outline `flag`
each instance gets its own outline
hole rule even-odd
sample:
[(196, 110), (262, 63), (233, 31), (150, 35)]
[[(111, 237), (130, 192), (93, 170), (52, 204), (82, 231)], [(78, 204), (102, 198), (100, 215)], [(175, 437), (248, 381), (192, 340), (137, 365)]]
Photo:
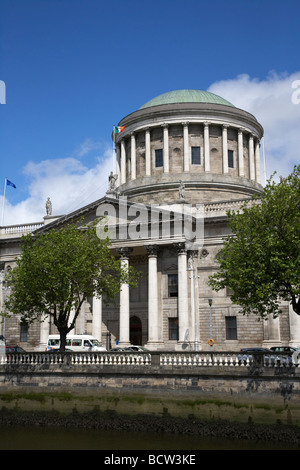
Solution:
[(114, 126), (114, 133), (116, 134), (124, 131), (125, 127), (124, 126), (120, 127)]
[(16, 185), (14, 183), (7, 179), (7, 184), (8, 186), (12, 186), (12, 187), (16, 188)]

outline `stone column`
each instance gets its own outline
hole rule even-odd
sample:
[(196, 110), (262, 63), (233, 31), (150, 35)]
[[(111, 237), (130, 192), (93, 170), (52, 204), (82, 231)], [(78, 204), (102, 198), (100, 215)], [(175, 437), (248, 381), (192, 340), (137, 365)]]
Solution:
[(118, 187), (121, 183), (121, 172), (120, 155), (120, 147), (118, 144), (116, 147), (116, 171), (117, 177), (116, 186)]
[(244, 130), (240, 129), (238, 131), (238, 156), (239, 172), (239, 176), (245, 176), (244, 169), (243, 147), (243, 131)]
[(98, 297), (94, 296), (93, 298), (92, 309), (93, 320), (92, 321), (92, 335), (101, 342), (102, 342), (102, 296)]
[(254, 151), (254, 144), (253, 135), (250, 135), (249, 138), (249, 160), (250, 178), (251, 180), (255, 180), (255, 170)]
[(125, 141), (123, 138), (121, 141), (121, 184), (125, 184), (126, 182), (126, 156), (125, 145)]
[(77, 333), (80, 334), (85, 334), (85, 301), (84, 301), (81, 306), (79, 316), (78, 315), (77, 330), (78, 330)]
[(184, 123), (182, 123), (183, 127), (183, 142), (184, 162), (184, 172), (189, 172), (190, 170), (190, 160), (189, 145), (188, 122)]
[[(120, 324), (119, 337), (119, 345), (126, 346), (130, 344), (130, 333), (129, 329), (130, 323), (130, 308), (129, 287), (128, 283), (122, 283), (120, 293), (120, 319), (119, 326)], [(133, 248), (121, 248), (118, 250), (121, 257), (121, 262), (122, 268), (128, 270), (129, 266), (129, 255)]]
[(157, 265), (158, 247), (155, 245), (151, 245), (146, 247), (148, 255), (148, 343), (149, 347), (153, 346), (157, 346), (160, 341), (159, 309), (158, 290)]
[(228, 126), (227, 125), (223, 125), (222, 132), (222, 140), (223, 158), (223, 172), (224, 174), (228, 173), (228, 147), (227, 134), (227, 130)]
[(168, 124), (164, 124), (163, 127), (163, 159), (164, 173), (169, 173), (169, 147), (168, 128)]
[(150, 176), (151, 174), (151, 157), (150, 138), (150, 130), (148, 127), (145, 131), (145, 168), (146, 176)]
[(47, 345), (49, 332), (50, 332), (50, 320), (48, 315), (46, 318), (45, 316), (45, 320), (40, 323), (40, 338), (39, 347), (42, 349), (40, 350), (45, 350)]
[(136, 179), (136, 145), (135, 136), (132, 132), (131, 137), (131, 179), (134, 180)]
[[(75, 316), (76, 310), (75, 312), (75, 307), (72, 307), (70, 313), (69, 317), (69, 321), (68, 326), (70, 326)], [(76, 321), (74, 327), (70, 332), (72, 334), (76, 334)]]
[(210, 172), (210, 153), (209, 134), (209, 122), (204, 122), (204, 162), (205, 172)]
[(178, 310), (179, 332), (179, 343), (185, 343), (189, 338), (190, 332), (189, 332), (188, 309), (188, 292), (187, 269), (187, 252), (186, 248), (185, 243), (179, 243), (176, 245), (176, 249), (178, 257)]
[(188, 253), (189, 277), (190, 279), (190, 300), (190, 311), (191, 313), (189, 323), (190, 321), (191, 328), (190, 341), (194, 341), (194, 349), (198, 351), (199, 343), (199, 316), (198, 293), (198, 281), (197, 268), (198, 250), (189, 250)]
[(259, 140), (256, 140), (255, 149), (255, 164), (256, 178), (256, 182), (261, 183), (260, 165), (260, 144)]
[(280, 345), (280, 328), (279, 317), (275, 318), (274, 319), (272, 315), (269, 315), (268, 319), (264, 321), (264, 337), (265, 335), (264, 343), (264, 347), (269, 347), (269, 345), (271, 346)]

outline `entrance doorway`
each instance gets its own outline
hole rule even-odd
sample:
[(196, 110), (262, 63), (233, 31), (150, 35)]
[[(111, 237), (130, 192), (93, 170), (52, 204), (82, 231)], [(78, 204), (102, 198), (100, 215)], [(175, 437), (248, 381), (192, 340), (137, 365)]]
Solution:
[(134, 345), (142, 345), (142, 324), (140, 318), (136, 316), (132, 316), (130, 319), (130, 343)]

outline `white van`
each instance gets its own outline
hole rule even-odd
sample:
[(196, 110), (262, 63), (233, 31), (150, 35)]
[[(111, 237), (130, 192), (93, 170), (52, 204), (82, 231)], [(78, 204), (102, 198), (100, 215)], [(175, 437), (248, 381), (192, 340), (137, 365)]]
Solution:
[[(106, 351), (106, 350), (97, 339), (92, 336), (88, 335), (67, 335), (66, 344), (66, 349), (73, 351)], [(54, 334), (48, 336), (47, 346), (46, 350), (52, 350), (59, 349), (60, 345), (60, 335)]]

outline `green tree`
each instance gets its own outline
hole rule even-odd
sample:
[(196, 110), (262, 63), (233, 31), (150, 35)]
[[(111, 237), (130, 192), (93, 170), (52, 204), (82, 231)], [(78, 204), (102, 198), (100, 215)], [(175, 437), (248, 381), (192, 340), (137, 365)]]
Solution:
[(273, 177), (269, 180), (261, 195), (250, 202), (245, 203), (238, 213), (228, 212), (229, 224), (232, 234), (225, 238), (223, 249), (218, 253), (219, 268), (218, 272), (209, 277), (209, 285), (216, 291), (228, 287), (232, 293), (231, 298), (234, 304), (241, 306), (242, 313), (247, 314), (251, 312), (262, 318), (267, 318), (271, 313), (275, 318), (281, 313), (280, 306), (280, 299), (290, 302), (295, 312), (300, 316), (300, 177), (300, 166), (299, 164), (287, 178), (280, 177), (280, 181), (276, 183)]
[(17, 261), (17, 266), (7, 274), (7, 283), (11, 288), (11, 294), (7, 300), (5, 306), (10, 315), (15, 314), (21, 316), (21, 321), (29, 324), (36, 320), (43, 321), (50, 316), (59, 332), (61, 340), (61, 352), (65, 352), (66, 335), (73, 329), (82, 304), (90, 296), (103, 296), (104, 303), (115, 299), (120, 290), (120, 284), (127, 281), (131, 287), (136, 286), (140, 274), (132, 268), (127, 271), (122, 267), (120, 261), (111, 254), (109, 238), (101, 239), (97, 236), (95, 225), (80, 227), (75, 224), (70, 224), (58, 229), (54, 229), (34, 235), (30, 234), (22, 238), (22, 255)]

